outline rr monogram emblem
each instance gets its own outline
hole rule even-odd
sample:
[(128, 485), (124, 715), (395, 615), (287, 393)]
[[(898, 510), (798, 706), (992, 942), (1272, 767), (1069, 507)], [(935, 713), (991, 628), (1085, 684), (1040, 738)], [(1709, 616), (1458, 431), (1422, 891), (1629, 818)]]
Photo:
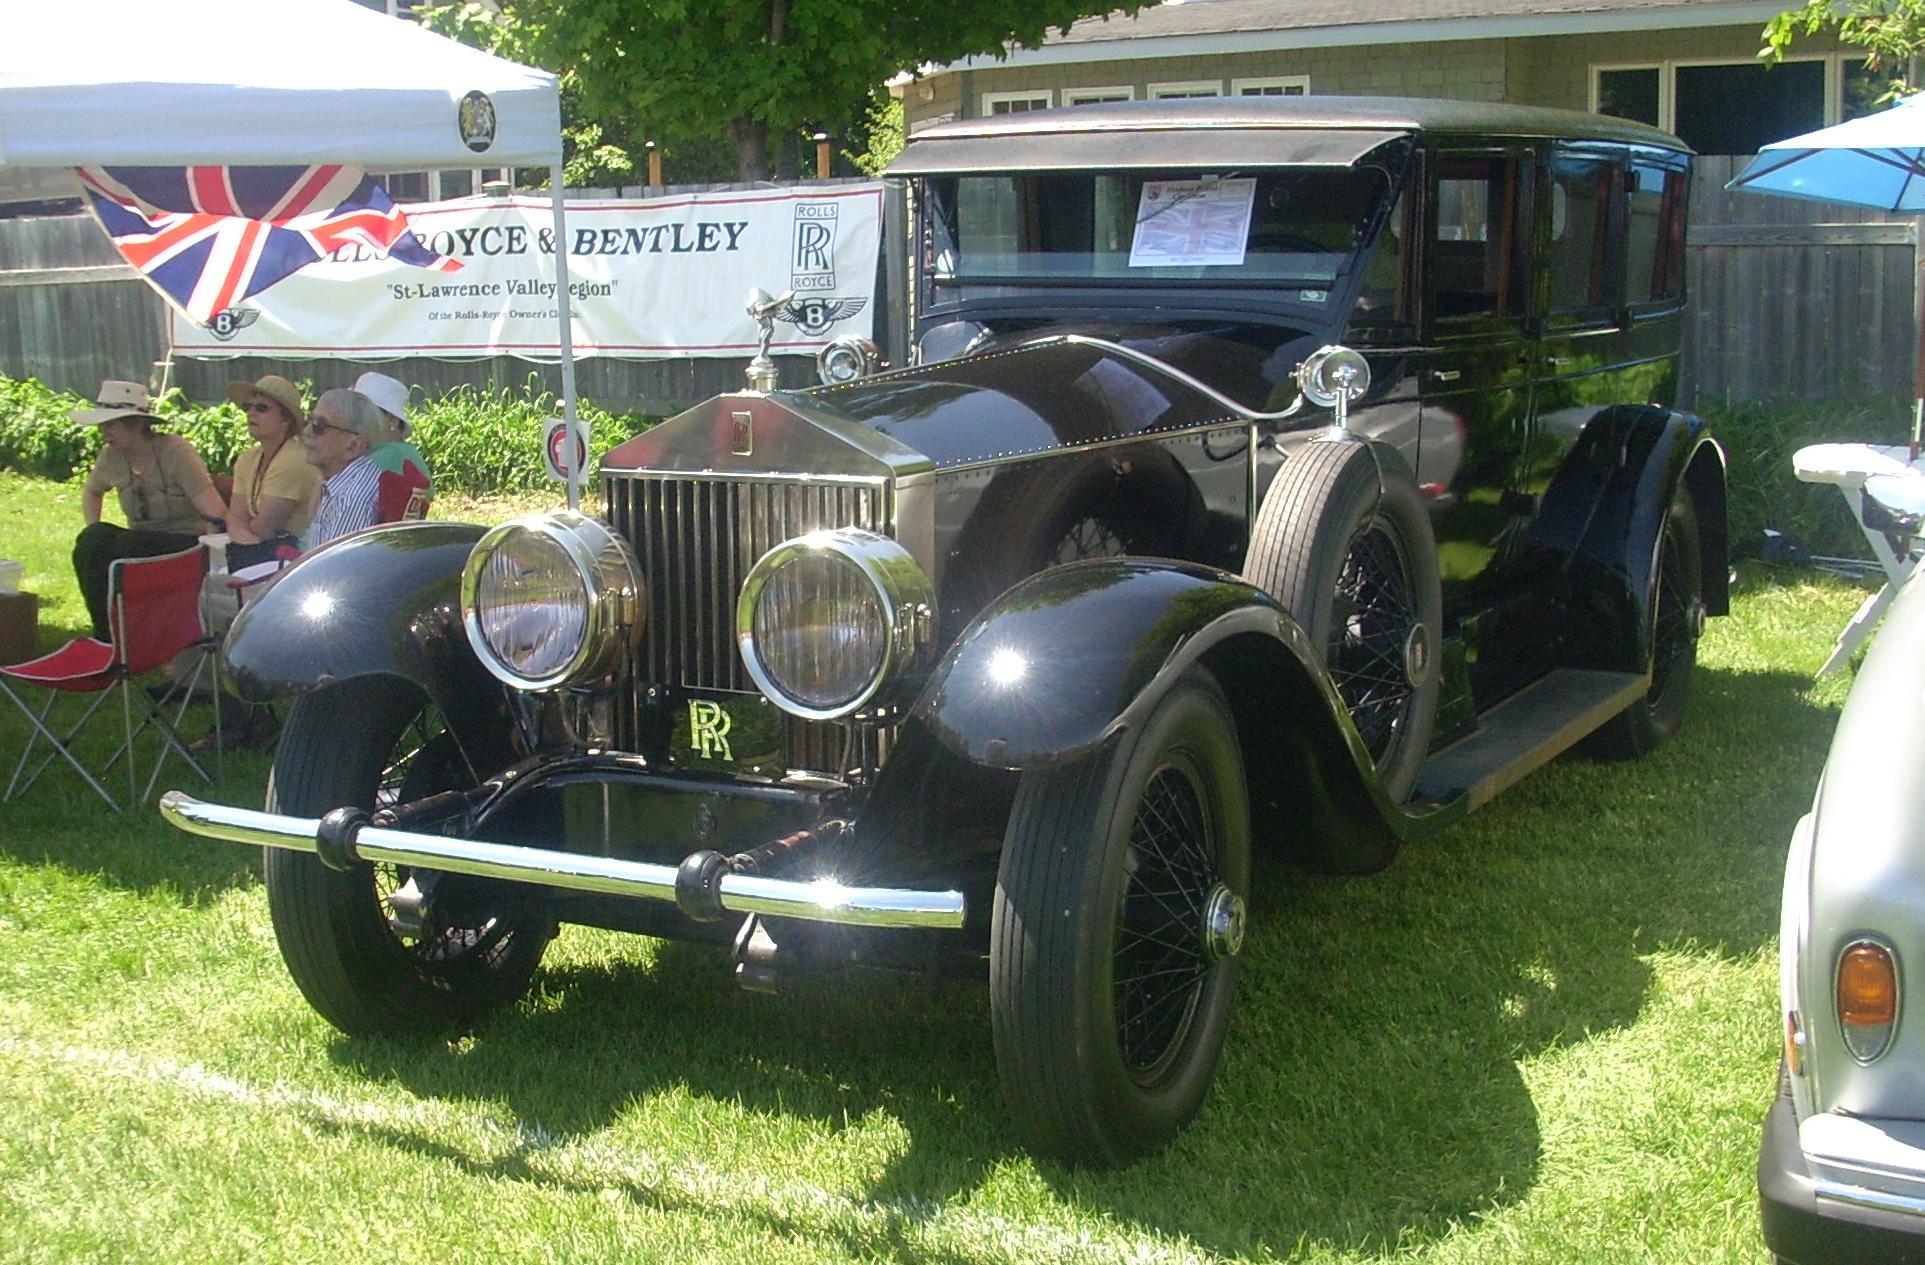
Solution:
[(708, 700), (692, 699), (688, 702), (690, 726), (690, 748), (705, 759), (715, 758), (733, 763), (733, 755), (727, 737), (732, 724), (730, 717), (720, 704)]

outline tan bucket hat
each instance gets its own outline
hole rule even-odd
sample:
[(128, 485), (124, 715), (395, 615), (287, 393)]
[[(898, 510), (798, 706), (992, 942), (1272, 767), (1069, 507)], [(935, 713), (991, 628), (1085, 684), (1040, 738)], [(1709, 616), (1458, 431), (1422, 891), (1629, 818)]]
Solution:
[(287, 379), (278, 375), (267, 375), (252, 383), (238, 381), (229, 383), (226, 389), (227, 395), (233, 402), (244, 406), (254, 394), (264, 395), (281, 405), (287, 412), (296, 431), (306, 424), (306, 406), (300, 389)]
[(69, 415), (75, 423), (81, 425), (98, 425), (105, 422), (138, 418), (156, 420), (151, 412), (152, 400), (147, 388), (139, 383), (116, 380), (104, 380), (95, 399), (98, 408), (73, 410)]

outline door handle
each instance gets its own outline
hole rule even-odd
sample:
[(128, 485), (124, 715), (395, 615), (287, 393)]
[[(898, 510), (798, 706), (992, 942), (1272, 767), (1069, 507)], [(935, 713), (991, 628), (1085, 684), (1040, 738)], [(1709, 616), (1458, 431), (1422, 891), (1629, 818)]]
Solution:
[(1567, 356), (1547, 355), (1541, 358), (1543, 363), (1554, 368), (1560, 368), (1572, 363), (1575, 357)]
[(1432, 370), (1433, 381), (1442, 382), (1453, 382), (1461, 378), (1461, 370)]

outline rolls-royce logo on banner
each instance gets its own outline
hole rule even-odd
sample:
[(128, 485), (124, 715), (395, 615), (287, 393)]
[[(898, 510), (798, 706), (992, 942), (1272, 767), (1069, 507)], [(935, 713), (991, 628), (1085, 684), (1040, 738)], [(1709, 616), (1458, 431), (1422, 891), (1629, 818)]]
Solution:
[(813, 337), (825, 333), (834, 322), (860, 314), (866, 305), (867, 297), (838, 298), (831, 296), (820, 298), (797, 298), (775, 313), (775, 319), (798, 326), (802, 332)]
[(840, 205), (835, 201), (798, 201), (794, 208), (794, 228), (791, 282), (789, 288), (798, 294), (821, 293), (836, 289), (834, 251)]

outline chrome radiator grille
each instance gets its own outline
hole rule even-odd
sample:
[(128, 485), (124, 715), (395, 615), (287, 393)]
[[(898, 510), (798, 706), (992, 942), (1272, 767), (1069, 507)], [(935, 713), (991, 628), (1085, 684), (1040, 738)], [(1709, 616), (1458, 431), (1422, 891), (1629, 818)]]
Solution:
[[(735, 605), (744, 577), (757, 560), (774, 545), (813, 530), (850, 526), (892, 535), (889, 490), (885, 480), (730, 478), (651, 471), (605, 474), (602, 483), (604, 512), (611, 527), (633, 544), (647, 585), (645, 626), (630, 678), (639, 684), (688, 689), (754, 691), (734, 642)], [(797, 767), (832, 768), (839, 762), (845, 735), (839, 726), (791, 721), (789, 761)], [(632, 749), (639, 731), (636, 713), (624, 707), (619, 739)]]

